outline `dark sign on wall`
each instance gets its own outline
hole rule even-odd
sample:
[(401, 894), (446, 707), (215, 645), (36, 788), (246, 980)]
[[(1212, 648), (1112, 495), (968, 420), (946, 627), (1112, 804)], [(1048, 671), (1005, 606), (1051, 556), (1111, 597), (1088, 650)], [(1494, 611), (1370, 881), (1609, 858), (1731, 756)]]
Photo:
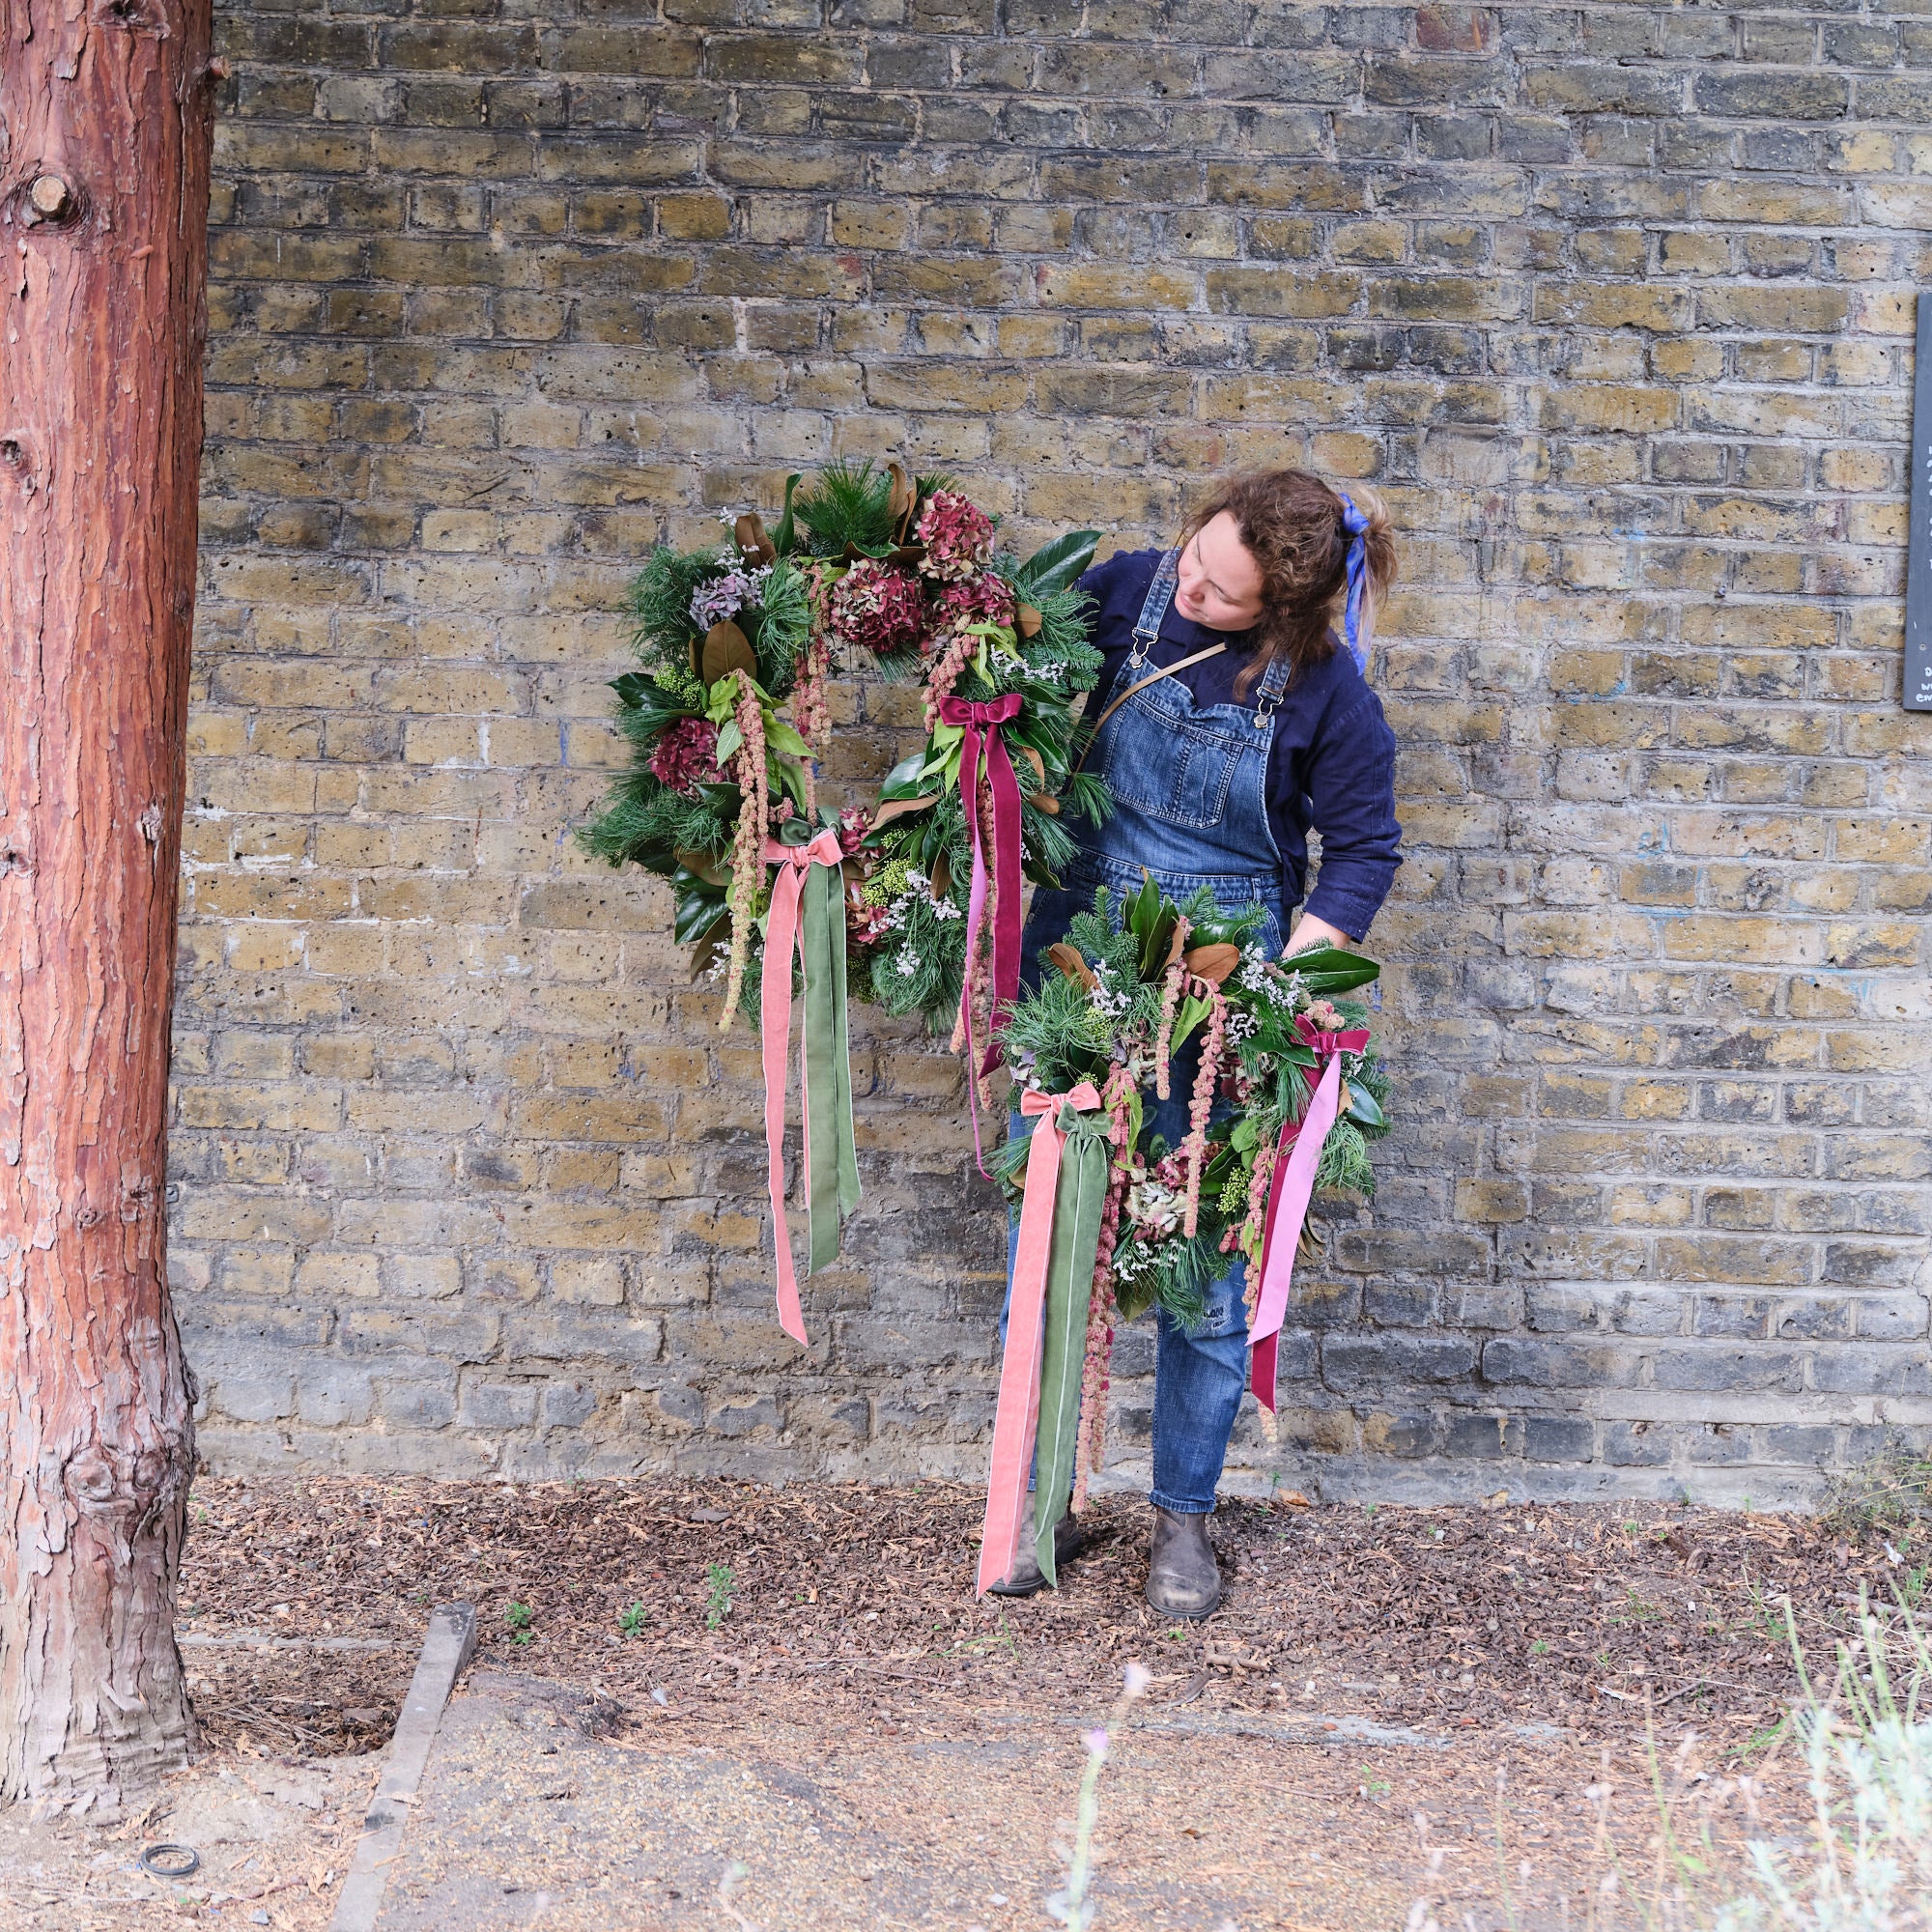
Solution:
[(1920, 295), (1918, 312), (1914, 418), (1911, 447), (1912, 463), (1903, 703), (1908, 710), (1932, 711), (1932, 295)]

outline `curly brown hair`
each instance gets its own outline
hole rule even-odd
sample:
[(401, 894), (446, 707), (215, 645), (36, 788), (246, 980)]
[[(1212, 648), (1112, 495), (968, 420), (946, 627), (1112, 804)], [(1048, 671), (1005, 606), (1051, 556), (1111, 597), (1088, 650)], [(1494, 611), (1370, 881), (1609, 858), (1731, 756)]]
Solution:
[[(1220, 479), (1189, 515), (1179, 539), (1183, 548), (1209, 521), (1226, 512), (1236, 520), (1240, 541), (1262, 572), (1264, 608), (1249, 659), (1236, 680), (1236, 694), (1243, 698), (1267, 666), (1285, 655), (1295, 676), (1307, 666), (1324, 661), (1337, 646), (1331, 624), (1346, 585), (1349, 544), (1341, 495), (1321, 477), (1300, 469), (1241, 473)], [(1370, 605), (1379, 602), (1397, 574), (1396, 544), (1386, 512), (1374, 491), (1352, 484), (1349, 495), (1368, 525), (1365, 541)]]

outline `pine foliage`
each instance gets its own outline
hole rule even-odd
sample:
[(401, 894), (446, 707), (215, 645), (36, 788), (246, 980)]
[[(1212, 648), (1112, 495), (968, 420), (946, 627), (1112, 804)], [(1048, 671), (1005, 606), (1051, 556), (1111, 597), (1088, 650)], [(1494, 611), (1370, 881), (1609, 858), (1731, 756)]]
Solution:
[(789, 558), (781, 556), (772, 566), (763, 585), (760, 607), (740, 616), (755, 620), (748, 626), (757, 658), (759, 681), (776, 699), (787, 696), (795, 685), (797, 664), (810, 635), (810, 610), (806, 579)]
[(691, 614), (692, 599), (704, 581), (719, 572), (721, 562), (716, 549), (684, 554), (662, 544), (653, 549), (630, 588), (627, 605), (632, 622), (632, 645), (645, 669), (689, 672), (691, 668), (690, 642), (696, 630)]
[(796, 493), (791, 505), (792, 515), (805, 531), (810, 552), (816, 556), (831, 558), (842, 556), (850, 545), (862, 553), (876, 554), (890, 548), (893, 541), (891, 511), (892, 478), (885, 469), (876, 469), (868, 458), (856, 464), (841, 459), (827, 465), (810, 483)]

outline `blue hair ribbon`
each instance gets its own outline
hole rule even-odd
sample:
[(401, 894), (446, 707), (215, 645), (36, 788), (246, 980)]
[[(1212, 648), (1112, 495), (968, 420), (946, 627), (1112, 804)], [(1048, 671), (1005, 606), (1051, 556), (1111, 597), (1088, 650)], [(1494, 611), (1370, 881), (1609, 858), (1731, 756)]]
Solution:
[(1367, 586), (1367, 559), (1365, 539), (1370, 527), (1369, 522), (1347, 494), (1338, 492), (1343, 508), (1343, 527), (1350, 539), (1346, 560), (1347, 582), (1344, 621), (1346, 642), (1359, 669), (1367, 671), (1368, 648), (1361, 636), (1361, 620)]

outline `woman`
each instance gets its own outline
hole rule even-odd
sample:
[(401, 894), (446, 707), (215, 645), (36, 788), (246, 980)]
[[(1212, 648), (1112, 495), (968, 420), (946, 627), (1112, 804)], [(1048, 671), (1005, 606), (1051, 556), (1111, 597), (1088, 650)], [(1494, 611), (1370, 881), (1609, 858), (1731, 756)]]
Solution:
[[(1268, 952), (1360, 942), (1388, 892), (1400, 863), (1393, 795), (1394, 736), (1365, 677), (1367, 604), (1383, 594), (1395, 572), (1394, 542), (1382, 508), (1364, 491), (1352, 499), (1304, 470), (1286, 469), (1224, 479), (1189, 520), (1175, 550), (1121, 553), (1087, 573), (1080, 585), (1098, 607), (1094, 639), (1106, 660), (1089, 713), (1100, 721), (1086, 765), (1105, 778), (1115, 808), (1105, 824), (1074, 827), (1083, 848), (1061, 886), (1037, 893), (1022, 946), (1027, 973), (1104, 884), (1118, 896), (1140, 889), (1144, 870), (1175, 900), (1206, 884), (1224, 907), (1260, 902)], [(1204, 1617), (1219, 1603), (1220, 1579), (1207, 1526), (1247, 1377), (1245, 1264), (1239, 1258), (1208, 1293), (1208, 1319), (1191, 1331), (1156, 1310), (1152, 1528), (1147, 1599), (1166, 1616)], [(1197, 1044), (1190, 1044), (1150, 1123), (1174, 1146), (1184, 1137)], [(1004, 1594), (1027, 1595), (1042, 1586), (1029, 1530)], [(1311, 827), (1321, 835), (1320, 878), (1290, 939), (1290, 915), (1304, 895)], [(1074, 1554), (1078, 1532), (1063, 1519), (1055, 1553)], [(1339, 607), (1345, 638), (1330, 628)]]

